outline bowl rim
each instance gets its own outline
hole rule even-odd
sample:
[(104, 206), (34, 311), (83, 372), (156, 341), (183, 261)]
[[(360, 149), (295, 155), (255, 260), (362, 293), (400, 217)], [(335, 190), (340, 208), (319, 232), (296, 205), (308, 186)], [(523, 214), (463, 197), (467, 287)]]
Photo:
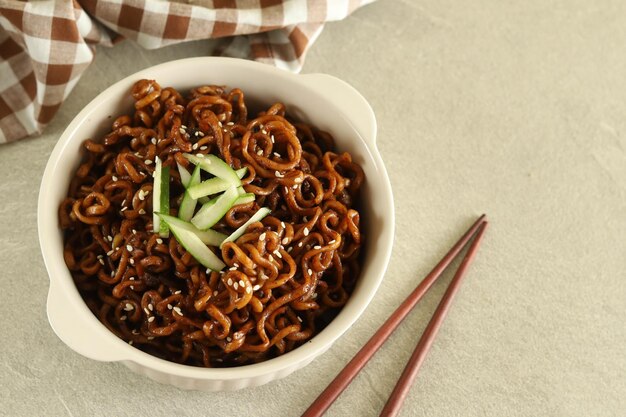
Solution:
[[(382, 281), (391, 255), (395, 225), (395, 217), (391, 184), (383, 162), (375, 143), (376, 122), (372, 112), (374, 127), (374, 137), (369, 141), (364, 139), (355, 126), (351, 125), (352, 130), (361, 139), (361, 145), (366, 148), (382, 181), (383, 200), (388, 216), (379, 236), (385, 242), (375, 254), (380, 259), (371, 265), (377, 277), (373, 285), (360, 291), (361, 303), (347, 304), (340, 312), (323, 330), (301, 346), (285, 354), (258, 363), (227, 368), (206, 368), (167, 361), (135, 348), (113, 334), (93, 315), (80, 295), (61, 256), (52, 250), (48, 232), (55, 229), (58, 233), (57, 206), (53, 207), (54, 215), (49, 214), (50, 208), (46, 198), (55, 172), (63, 158), (66, 147), (69, 143), (83, 139), (76, 136), (86, 118), (101, 101), (127, 94), (126, 85), (142, 78), (159, 78), (149, 75), (169, 70), (173, 67), (208, 65), (238, 66), (273, 77), (286, 78), (311, 91), (315, 83), (315, 78), (309, 84), (307, 78), (321, 75), (342, 84), (363, 100), (371, 110), (364, 98), (352, 86), (337, 78), (323, 74), (294, 74), (272, 66), (242, 59), (217, 57), (198, 57), (170, 61), (146, 68), (117, 81), (101, 92), (74, 117), (59, 138), (46, 164), (39, 192), (37, 215), (40, 246), (50, 281), (49, 298), (55, 285), (60, 286), (71, 305), (82, 314), (87, 313), (85, 319), (92, 325), (101, 327), (104, 331), (99, 333), (104, 337), (108, 337), (108, 343), (120, 349), (121, 358), (104, 361), (119, 362), (130, 361), (142, 366), (169, 374), (203, 380), (233, 380), (260, 376), (285, 370), (299, 363), (306, 363), (324, 352), (358, 320), (373, 298)], [(63, 339), (49, 318), (50, 323), (59, 337)], [(328, 103), (344, 114), (333, 102)], [(48, 299), (48, 315), (51, 310)]]

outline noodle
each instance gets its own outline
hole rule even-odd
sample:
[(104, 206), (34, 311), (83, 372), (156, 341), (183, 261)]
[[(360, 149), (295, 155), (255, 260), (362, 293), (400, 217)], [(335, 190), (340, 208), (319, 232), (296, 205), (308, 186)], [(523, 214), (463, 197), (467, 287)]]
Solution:
[[(67, 198), (59, 206), (59, 221), (64, 233), (64, 259), (80, 292), (93, 314), (115, 335), (147, 353), (173, 362), (206, 367), (238, 366), (262, 361), (289, 352), (314, 336), (336, 316), (353, 291), (359, 274), (359, 253), (362, 240), (359, 212), (354, 209), (365, 174), (348, 153), (335, 153), (333, 136), (308, 125), (288, 119), (285, 106), (278, 102), (251, 119), (243, 91), (214, 85), (194, 88), (187, 99), (173, 88), (162, 88), (153, 80), (140, 80), (133, 86), (134, 114), (119, 116), (101, 142), (89, 139), (84, 142), (85, 156), (70, 184)], [(246, 192), (255, 194), (256, 201), (232, 207), (213, 229), (228, 235), (246, 222), (260, 207), (268, 207), (272, 213), (260, 222), (252, 223), (236, 241), (225, 243), (220, 251), (213, 248), (227, 266), (221, 273), (205, 269), (173, 237), (163, 238), (152, 232), (152, 176), (157, 156), (171, 169), (171, 214), (176, 216), (184, 191), (177, 165), (193, 169), (184, 153), (215, 154), (235, 169), (248, 167), (242, 182)]]

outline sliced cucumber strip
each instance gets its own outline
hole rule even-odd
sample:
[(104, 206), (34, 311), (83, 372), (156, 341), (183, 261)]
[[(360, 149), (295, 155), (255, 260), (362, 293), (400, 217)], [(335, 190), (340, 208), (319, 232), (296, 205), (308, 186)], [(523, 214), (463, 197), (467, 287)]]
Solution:
[(169, 237), (169, 229), (167, 224), (158, 217), (157, 213), (169, 214), (169, 197), (170, 167), (162, 167), (162, 162), (157, 156), (155, 164), (153, 191), (153, 232), (158, 233), (162, 237)]
[(179, 173), (182, 185), (186, 188), (188, 188), (188, 185), (192, 175), (181, 164), (177, 162), (177, 166)]
[(255, 201), (255, 194), (251, 193), (243, 193), (245, 194), (240, 194), (236, 201), (234, 205), (244, 204), (249, 203)]
[(210, 202), (206, 203), (202, 207), (190, 221), (200, 230), (205, 230), (216, 224), (234, 204), (238, 197), (238, 193), (235, 187), (231, 186), (221, 195), (217, 199), (214, 203)]
[(247, 167), (243, 167), (235, 171), (235, 172), (239, 179), (241, 179), (246, 175), (247, 171)]
[[(178, 217), (183, 220), (189, 222), (193, 216), (196, 207), (197, 199), (193, 198), (190, 194), (188, 190), (186, 190), (183, 199), (180, 206), (179, 211)], [(200, 170), (199, 166), (196, 166), (190, 179), (187, 186), (192, 187), (200, 183)]]
[(177, 241), (200, 263), (207, 268), (216, 271), (222, 270), (226, 265), (221, 261), (219, 257), (212, 252), (194, 232), (189, 230), (185, 227), (181, 227), (171, 216), (161, 216), (161, 220), (168, 224), (172, 231)]
[(257, 222), (261, 220), (268, 215), (272, 211), (268, 208), (262, 207), (246, 222), (234, 232), (225, 239), (220, 246), (221, 249), (225, 243), (229, 242), (234, 241), (244, 234), (248, 226), (253, 223)]
[(184, 154), (185, 157), (191, 162), (206, 171), (236, 187), (241, 185), (241, 180), (235, 171), (224, 161), (215, 155), (209, 154), (202, 157), (190, 154)]
[(222, 192), (232, 186), (229, 182), (217, 177), (215, 177), (202, 182), (195, 186), (189, 187), (187, 191), (192, 198), (197, 199)]
[(160, 217), (167, 222), (167, 223), (189, 231), (195, 234), (203, 243), (207, 245), (216, 246), (220, 245), (227, 236), (224, 234), (211, 229), (205, 230), (205, 231), (197, 229), (192, 223), (184, 221), (179, 218), (167, 215), (160, 214)]
[[(190, 184), (189, 187), (190, 196), (195, 199), (198, 199), (225, 191), (225, 190), (232, 185), (227, 181), (219, 177), (215, 177), (199, 183), (197, 184)], [(247, 168), (245, 167), (235, 171), (238, 178), (243, 178), (247, 172)], [(240, 195), (246, 193), (241, 185), (237, 188)], [(200, 165), (195, 166), (200, 168)]]

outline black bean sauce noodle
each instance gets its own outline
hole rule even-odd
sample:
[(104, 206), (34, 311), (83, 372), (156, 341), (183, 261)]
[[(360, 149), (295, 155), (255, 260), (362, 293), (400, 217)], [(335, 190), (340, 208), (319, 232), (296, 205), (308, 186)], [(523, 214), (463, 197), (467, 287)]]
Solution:
[[(236, 366), (258, 362), (289, 352), (314, 336), (338, 313), (354, 289), (359, 273), (359, 252), (363, 239), (355, 206), (364, 174), (348, 153), (335, 153), (332, 135), (288, 118), (284, 104), (276, 103), (256, 117), (250, 117), (243, 91), (214, 85), (194, 88), (186, 98), (173, 88), (161, 88), (154, 80), (141, 80), (133, 86), (134, 113), (116, 118), (109, 133), (101, 141), (85, 140), (85, 157), (71, 182), (68, 195), (59, 208), (60, 225), (64, 231), (64, 259), (88, 307), (111, 332), (139, 349), (166, 360), (195, 366), (214, 367)], [(214, 229), (228, 235), (244, 223), (262, 206), (273, 211), (260, 222), (251, 224), (240, 238), (224, 245), (219, 255), (228, 266), (221, 273), (204, 269), (173, 237), (161, 238), (152, 232), (152, 176), (157, 156), (172, 169), (170, 214), (176, 215), (184, 192), (176, 164), (193, 169), (184, 156), (185, 152), (217, 155), (235, 169), (249, 168), (243, 181), (245, 191), (256, 195), (256, 201), (232, 207)]]

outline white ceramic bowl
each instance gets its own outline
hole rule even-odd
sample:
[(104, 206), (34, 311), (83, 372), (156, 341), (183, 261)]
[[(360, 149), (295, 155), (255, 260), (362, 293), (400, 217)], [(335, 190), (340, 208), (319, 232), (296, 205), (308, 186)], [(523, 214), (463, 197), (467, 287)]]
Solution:
[[(182, 388), (209, 391), (233, 390), (260, 385), (285, 376), (306, 365), (329, 348), (359, 317), (372, 299), (383, 278), (392, 249), (394, 226), (394, 210), (391, 186), (382, 160), (376, 147), (376, 121), (371, 107), (355, 89), (339, 79), (323, 74), (296, 75), (262, 64), (236, 59), (204, 57), (172, 61), (143, 70), (116, 83), (101, 93), (76, 116), (59, 139), (48, 161), (41, 184), (38, 206), (38, 227), (41, 248), (50, 279), (47, 307), (48, 319), (57, 336), (73, 350), (86, 357), (101, 361), (122, 362), (132, 370), (158, 381)], [(362, 196), (362, 221), (366, 234), (364, 261), (358, 284), (348, 303), (331, 323), (308, 343), (284, 355), (261, 363), (226, 369), (208, 369), (177, 364), (154, 357), (129, 345), (108, 331), (90, 311), (82, 299), (64, 262), (62, 235), (58, 222), (57, 209), (67, 192), (70, 180), (79, 164), (81, 143), (87, 138), (99, 138), (110, 129), (111, 120), (133, 108), (129, 93), (133, 83), (142, 78), (156, 79), (162, 86), (171, 86), (183, 90), (205, 84), (220, 84), (243, 89), (248, 100), (252, 99), (262, 105), (279, 101), (286, 103), (289, 113), (300, 119), (332, 133), (336, 139), (337, 150), (349, 152), (365, 171), (366, 179)]]

